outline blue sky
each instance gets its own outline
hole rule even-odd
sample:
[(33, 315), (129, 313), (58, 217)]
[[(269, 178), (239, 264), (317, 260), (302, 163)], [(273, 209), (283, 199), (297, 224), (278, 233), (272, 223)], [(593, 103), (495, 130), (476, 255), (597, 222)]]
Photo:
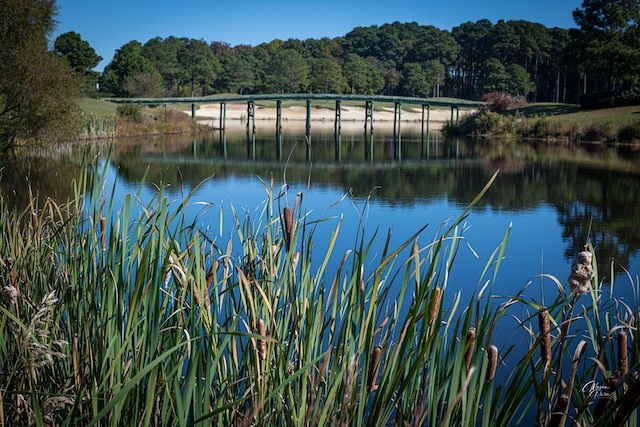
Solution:
[(581, 0), (453, 0), (355, 1), (341, 0), (299, 1), (281, 0), (193, 0), (186, 2), (159, 0), (58, 0), (59, 11), (57, 28), (52, 40), (61, 33), (75, 31), (94, 48), (103, 60), (96, 69), (100, 71), (112, 60), (116, 49), (133, 39), (143, 43), (152, 38), (174, 36), (226, 42), (234, 46), (240, 44), (256, 45), (276, 39), (336, 37), (344, 35), (357, 26), (369, 26), (395, 22), (415, 22), (448, 30), (464, 22), (488, 19), (494, 23), (501, 19), (508, 20), (520, 19), (541, 23), (548, 27), (570, 28), (575, 26), (571, 12), (581, 6)]

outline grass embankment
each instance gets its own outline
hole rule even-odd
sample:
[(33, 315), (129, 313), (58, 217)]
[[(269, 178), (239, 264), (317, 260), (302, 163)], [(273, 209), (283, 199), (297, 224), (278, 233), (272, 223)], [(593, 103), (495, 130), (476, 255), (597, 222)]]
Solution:
[(196, 124), (189, 115), (183, 113), (178, 106), (167, 106), (149, 107), (114, 103), (98, 99), (84, 98), (78, 103), (83, 115), (83, 130), (79, 138), (85, 140), (137, 136), (201, 132), (209, 128)]
[[(509, 232), (488, 260), (477, 290), (447, 298), (448, 277), (464, 239), (462, 223), (490, 183), (458, 219), (437, 229), (426, 245), (419, 244), (417, 235), (395, 249), (386, 244), (382, 253), (370, 254), (374, 237), (366, 237), (362, 224), (352, 251), (335, 255), (332, 248), (341, 235), (337, 219), (325, 253), (314, 251), (315, 230), (323, 220), (310, 218), (296, 201), (289, 207), (266, 186), (266, 200), (253, 214), (243, 218), (220, 209), (216, 225), (204, 231), (195, 226), (212, 212), (205, 207), (194, 223), (185, 223), (184, 213), (192, 195), (172, 207), (161, 185), (153, 200), (142, 206), (140, 194), (125, 195), (123, 206), (113, 206), (114, 195), (104, 191), (101, 175), (80, 177), (75, 198), (62, 206), (48, 199), (42, 210), (10, 211), (0, 198), (0, 361), (0, 425), (207, 425), (314, 426), (355, 425), (506, 426), (522, 422), (564, 426), (566, 419), (584, 425), (620, 425), (629, 415), (637, 426), (639, 351), (638, 308), (613, 299), (614, 285), (604, 291), (592, 266), (593, 248), (578, 255), (567, 290), (554, 278), (547, 278), (559, 296), (545, 307), (521, 292), (504, 298), (501, 305), (490, 291), (503, 257)], [(516, 350), (493, 332), (517, 305), (523, 348)], [(235, 224), (235, 236), (225, 235), (223, 221)]]
[(522, 138), (572, 142), (640, 143), (640, 106), (634, 106), (595, 110), (582, 110), (576, 105), (540, 103), (507, 110), (502, 113), (483, 111), (465, 119), (457, 126), (448, 126), (447, 131), (502, 137), (507, 139)]

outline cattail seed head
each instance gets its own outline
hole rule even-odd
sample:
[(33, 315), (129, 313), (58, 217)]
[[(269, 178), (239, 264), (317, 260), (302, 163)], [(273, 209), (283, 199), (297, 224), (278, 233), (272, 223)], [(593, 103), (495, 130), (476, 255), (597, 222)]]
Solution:
[(101, 216), (100, 220), (101, 244), (102, 251), (106, 251), (106, 218)]
[(377, 382), (376, 384), (379, 371), (382, 352), (382, 346), (375, 346), (371, 351), (368, 369), (368, 383), (367, 388), (369, 392), (375, 391), (378, 387)]
[[(257, 346), (259, 356), (261, 360), (266, 360), (267, 356), (267, 345), (266, 340), (258, 339)], [(260, 319), (257, 326), (259, 336), (260, 335), (266, 337), (266, 324), (264, 320)]]
[(628, 354), (627, 339), (627, 335), (625, 331), (621, 331), (618, 335), (618, 368), (619, 376), (622, 377), (628, 373)]
[(539, 325), (539, 333), (541, 356), (542, 362), (546, 364), (550, 362), (552, 357), (552, 356), (549, 313), (546, 307), (542, 307), (538, 315)]
[(434, 290), (431, 308), (430, 309), (429, 320), (429, 324), (432, 324), (436, 318), (438, 314), (440, 304), (441, 292), (441, 288), (437, 286)]
[(285, 230), (284, 237), (287, 250), (289, 250), (290, 247), (293, 228), (293, 216), (290, 207), (286, 206), (283, 211)]
[(476, 332), (475, 328), (470, 328), (466, 335), (466, 349), (464, 357), (467, 369), (470, 369), (471, 361), (475, 347), (476, 337)]
[(491, 345), (487, 351), (488, 361), (489, 363), (486, 375), (486, 380), (488, 381), (492, 380), (495, 376), (496, 371), (497, 367), (498, 357), (498, 349), (496, 345)]
[(578, 297), (587, 293), (591, 279), (594, 277), (594, 271), (592, 265), (592, 256), (591, 252), (585, 250), (578, 253), (571, 267), (571, 273), (568, 279), (568, 283), (571, 293)]

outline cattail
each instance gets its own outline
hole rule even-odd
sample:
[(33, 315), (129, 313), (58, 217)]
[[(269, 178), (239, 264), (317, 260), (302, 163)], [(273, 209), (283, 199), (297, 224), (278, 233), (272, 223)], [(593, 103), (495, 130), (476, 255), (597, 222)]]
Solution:
[(472, 357), (475, 346), (476, 338), (476, 332), (475, 328), (470, 328), (466, 335), (466, 349), (464, 357), (465, 361), (465, 364), (468, 370), (470, 368), (471, 362)]
[(292, 233), (293, 227), (293, 217), (291, 209), (286, 205), (283, 212), (284, 219), (285, 231), (284, 237), (287, 250), (289, 250), (291, 242)]
[(101, 245), (102, 251), (106, 251), (106, 218), (101, 216), (100, 220), (101, 238)]
[(36, 234), (35, 237), (37, 243), (40, 239), (40, 230), (39, 225), (38, 216), (36, 212), (32, 212), (31, 214), (32, 222), (33, 227)]
[(379, 371), (382, 352), (382, 346), (375, 346), (371, 351), (368, 369), (368, 383), (367, 388), (369, 392), (375, 391), (379, 387), (376, 383)]
[[(266, 360), (267, 356), (267, 345), (266, 341), (262, 339), (258, 339), (257, 346), (259, 356), (261, 360)], [(258, 322), (258, 334), (266, 338), (266, 322), (261, 318)]]
[(80, 366), (79, 362), (78, 339), (77, 334), (74, 334), (72, 338), (72, 355), (73, 361), (72, 359), (76, 389), (80, 391), (81, 383)]
[(488, 364), (488, 369), (486, 375), (486, 380), (488, 381), (492, 380), (495, 376), (496, 371), (497, 367), (498, 357), (498, 348), (494, 345), (490, 345), (490, 346), (487, 352), (489, 365)]
[(549, 425), (553, 427), (560, 426), (564, 425), (566, 414), (568, 409), (569, 399), (569, 395), (565, 394), (560, 395), (552, 413), (550, 419)]
[(432, 324), (436, 318), (438, 314), (440, 302), (441, 294), (441, 288), (437, 286), (434, 290), (434, 291), (431, 308), (430, 309), (429, 320), (429, 324)]
[(621, 331), (618, 335), (618, 368), (619, 376), (622, 377), (628, 373), (628, 356), (627, 339), (627, 335), (625, 331)]
[(538, 315), (539, 325), (539, 330), (540, 346), (542, 362), (546, 364), (550, 362), (552, 357), (551, 338), (550, 331), (550, 322), (548, 310), (544, 307), (541, 307), (541, 310)]
[(571, 273), (568, 279), (569, 288), (571, 292), (575, 297), (579, 297), (587, 293), (591, 279), (594, 277), (594, 271), (592, 265), (592, 255), (590, 251), (585, 250), (578, 253), (575, 260), (572, 265), (571, 269)]

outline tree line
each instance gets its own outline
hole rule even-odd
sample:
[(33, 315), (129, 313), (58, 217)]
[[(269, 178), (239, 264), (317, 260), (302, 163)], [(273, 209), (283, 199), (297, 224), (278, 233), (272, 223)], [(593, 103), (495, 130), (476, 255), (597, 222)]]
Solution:
[[(357, 27), (343, 36), (334, 38), (274, 40), (255, 46), (243, 45), (231, 46), (225, 42), (176, 37), (154, 38), (143, 43), (133, 40), (119, 48), (102, 73), (92, 71), (102, 59), (77, 32), (63, 33), (52, 44), (49, 39), (55, 28), (58, 9), (55, 0), (0, 0), (0, 105), (0, 151), (22, 140), (50, 140), (72, 135), (79, 122), (75, 101), (82, 91), (87, 95), (100, 90), (100, 96), (114, 95), (147, 97), (208, 95), (218, 93), (348, 93), (398, 95), (425, 97), (441, 96), (477, 99), (488, 93), (502, 93), (525, 96), (531, 101), (577, 102), (582, 95), (606, 91), (617, 93), (636, 88), (640, 78), (640, 0), (586, 0), (572, 13), (577, 29), (548, 28), (541, 24), (522, 20), (492, 22), (488, 20), (461, 23), (450, 31), (412, 22)], [(623, 95), (624, 102), (633, 102), (636, 98)]]
[(334, 38), (273, 40), (256, 46), (242, 45), (232, 46), (224, 42), (174, 37), (154, 38), (143, 43), (133, 40), (119, 48), (99, 78), (101, 90), (120, 96), (191, 96), (221, 93), (349, 93), (417, 96), (421, 97), (442, 96), (478, 99), (484, 94), (494, 92), (525, 96), (530, 101), (575, 102), (585, 93), (634, 87), (640, 76), (639, 0), (618, 0), (611, 2), (587, 0), (573, 14), (578, 27), (573, 29), (549, 28), (541, 24), (522, 20), (465, 22), (449, 31), (413, 22), (356, 27), (344, 36)]

